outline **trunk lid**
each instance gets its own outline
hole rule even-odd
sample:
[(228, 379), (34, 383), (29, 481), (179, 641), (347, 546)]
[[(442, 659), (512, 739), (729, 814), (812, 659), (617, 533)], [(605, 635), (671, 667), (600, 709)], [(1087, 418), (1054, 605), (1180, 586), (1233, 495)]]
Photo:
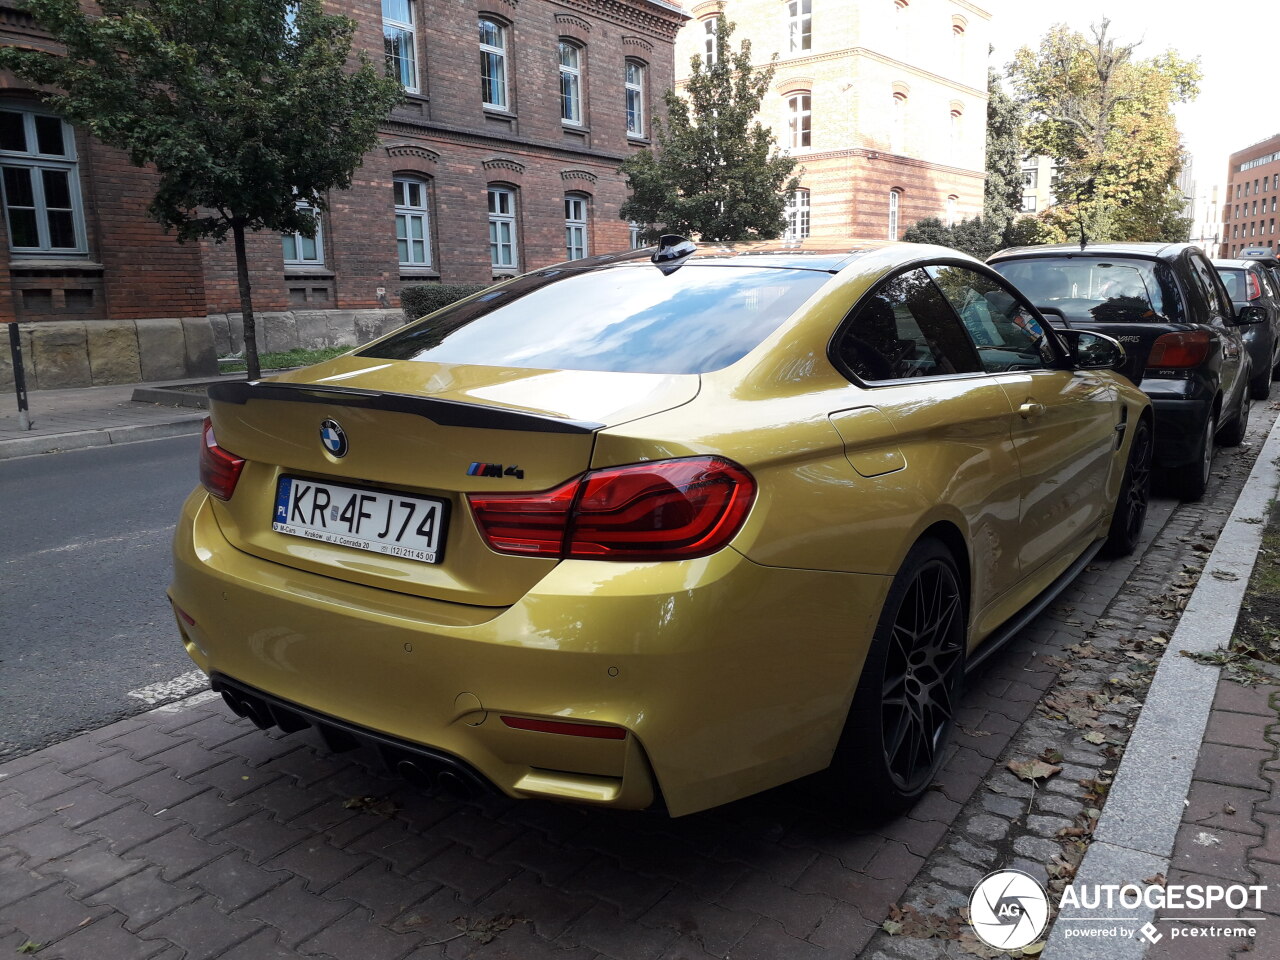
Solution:
[[(210, 413), (218, 445), (247, 462), (229, 501), (212, 501), (221, 528), (234, 547), (264, 559), (361, 585), (435, 599), (489, 606), (506, 606), (515, 602), (559, 561), (497, 554), (484, 545), (468, 508), (466, 493), (547, 490), (589, 469), (597, 430), (688, 403), (698, 393), (699, 376), (545, 370), (386, 360), (346, 356), (312, 368), (253, 383), (233, 380), (210, 389)], [(389, 494), (442, 505), (438, 519), (445, 526), (436, 563), (282, 533), (273, 527), (282, 478), (293, 478), (295, 492), (324, 484), (338, 487), (332, 521), (337, 534), (344, 530), (336, 507), (346, 491), (363, 491), (394, 509)], [(341, 457), (326, 449), (320, 426), (328, 420), (338, 425), (346, 445)], [(395, 526), (368, 520), (364, 530)]]

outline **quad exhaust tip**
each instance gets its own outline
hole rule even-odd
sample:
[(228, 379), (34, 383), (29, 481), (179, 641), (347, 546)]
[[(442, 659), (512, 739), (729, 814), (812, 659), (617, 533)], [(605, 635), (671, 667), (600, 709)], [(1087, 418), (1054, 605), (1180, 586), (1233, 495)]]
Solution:
[(415, 786), (453, 799), (470, 800), (494, 789), (486, 780), (461, 762), (424, 751), (416, 746), (329, 722), (316, 715), (291, 708), (254, 694), (215, 678), (213, 684), (230, 710), (263, 730), (276, 726), (286, 733), (297, 732), (309, 726), (315, 727), (327, 749), (334, 753), (349, 751), (365, 743), (375, 746), (385, 766)]

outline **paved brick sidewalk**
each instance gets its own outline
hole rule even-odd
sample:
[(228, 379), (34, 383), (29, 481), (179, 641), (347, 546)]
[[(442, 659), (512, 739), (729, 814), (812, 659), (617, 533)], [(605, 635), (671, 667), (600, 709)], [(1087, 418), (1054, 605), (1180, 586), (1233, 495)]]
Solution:
[[(1168, 882), (1178, 884), (1266, 884), (1269, 889), (1262, 895), (1261, 910), (1216, 908), (1210, 912), (1200, 911), (1200, 917), (1260, 918), (1233, 923), (1186, 919), (1195, 912), (1162, 910), (1157, 921), (1164, 939), (1146, 953), (1148, 960), (1226, 960), (1239, 957), (1261, 960), (1280, 956), (1280, 761), (1276, 750), (1280, 735), (1280, 685), (1246, 687), (1222, 678), (1219, 684), (1175, 847)], [(1255, 928), (1257, 938), (1189, 936), (1186, 927), (1221, 927), (1225, 925)]]
[(0, 459), (13, 457), (197, 432), (205, 414), (199, 410), (130, 401), (137, 384), (121, 385), (57, 390), (32, 391), (29, 395), (31, 431), (20, 430), (16, 396), (12, 389), (0, 391)]

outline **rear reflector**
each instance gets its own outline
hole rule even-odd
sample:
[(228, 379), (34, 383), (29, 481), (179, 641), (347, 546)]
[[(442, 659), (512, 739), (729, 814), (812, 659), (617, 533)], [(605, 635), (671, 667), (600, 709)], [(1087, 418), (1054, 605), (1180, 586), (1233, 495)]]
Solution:
[(1207, 358), (1211, 342), (1210, 334), (1202, 329), (1188, 332), (1167, 333), (1160, 336), (1153, 342), (1146, 364), (1147, 368), (1188, 368), (1200, 365)]
[(503, 715), (501, 719), (505, 725), (514, 729), (589, 738), (617, 740), (626, 739), (626, 730), (621, 727), (509, 716)]
[(201, 449), (199, 466), (201, 483), (211, 495), (224, 501), (229, 500), (234, 491), (245, 462), (217, 445), (210, 418), (205, 418), (203, 425), (203, 441)]
[(527, 494), (473, 494), (469, 500), (480, 532), (493, 550), (503, 553), (563, 558), (613, 560), (656, 560), (687, 559), (709, 555), (723, 548), (741, 528), (755, 497), (755, 481), (743, 467), (719, 457), (694, 457), (634, 464), (595, 470), (546, 492)]
[(174, 603), (173, 607), (177, 614), (183, 622), (190, 626), (194, 626), (197, 622), (187, 612), (175, 604)]

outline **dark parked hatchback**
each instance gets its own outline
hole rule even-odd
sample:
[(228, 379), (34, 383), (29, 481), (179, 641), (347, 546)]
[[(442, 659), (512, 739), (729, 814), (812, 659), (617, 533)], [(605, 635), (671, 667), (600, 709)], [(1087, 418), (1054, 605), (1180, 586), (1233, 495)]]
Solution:
[(1250, 306), (1237, 313), (1218, 274), (1200, 248), (1190, 244), (1116, 243), (1089, 246), (1059, 245), (1010, 249), (995, 254), (988, 263), (1022, 290), (1050, 321), (1061, 328), (1096, 331), (1116, 338), (1127, 350), (1126, 375), (1150, 397), (1156, 414), (1156, 461), (1172, 493), (1186, 500), (1200, 499), (1208, 485), (1215, 440), (1227, 446), (1240, 444), (1247, 426), (1250, 398), (1248, 383), (1252, 371), (1240, 329), (1245, 325), (1266, 322), (1265, 312)]
[(1245, 346), (1250, 357), (1252, 372), (1250, 388), (1253, 399), (1262, 400), (1268, 397), (1274, 372), (1280, 363), (1280, 290), (1270, 269), (1260, 260), (1224, 259), (1212, 262), (1222, 280), (1237, 312), (1247, 306), (1259, 306), (1267, 312), (1268, 323), (1248, 325), (1241, 328)]

